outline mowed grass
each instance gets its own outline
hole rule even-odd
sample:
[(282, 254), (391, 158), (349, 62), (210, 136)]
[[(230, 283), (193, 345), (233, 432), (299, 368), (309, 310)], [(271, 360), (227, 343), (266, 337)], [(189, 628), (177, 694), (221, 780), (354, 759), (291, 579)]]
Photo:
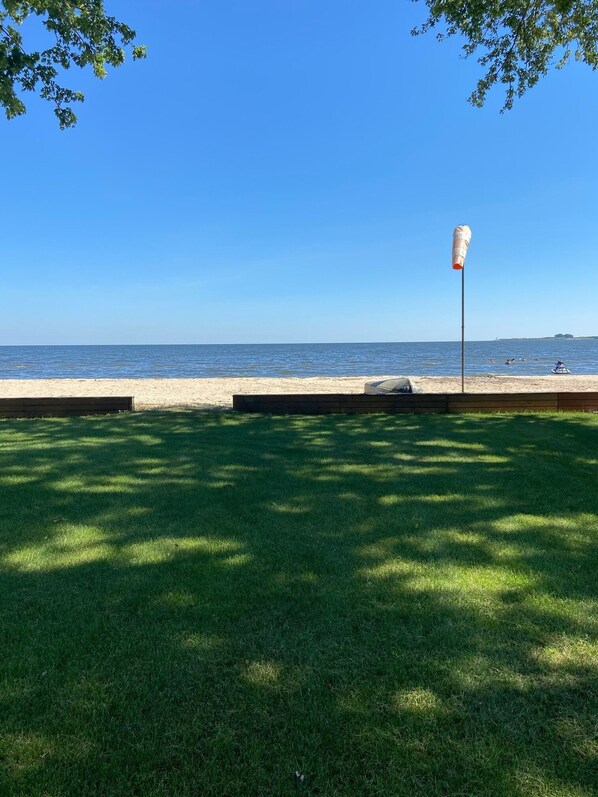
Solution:
[(589, 415), (276, 417), (166, 411), (114, 417), (0, 422), (0, 794), (34, 797), (347, 795), (353, 797), (518, 796), (589, 797), (597, 788), (597, 656), (598, 417)]

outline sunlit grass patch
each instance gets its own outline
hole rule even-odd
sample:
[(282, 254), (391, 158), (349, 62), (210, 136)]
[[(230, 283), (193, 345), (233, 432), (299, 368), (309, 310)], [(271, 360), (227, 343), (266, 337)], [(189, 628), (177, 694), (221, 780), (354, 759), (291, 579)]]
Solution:
[(47, 534), (42, 542), (14, 550), (4, 557), (4, 564), (25, 571), (49, 570), (73, 567), (94, 562), (104, 562), (119, 566), (141, 566), (166, 562), (177, 556), (202, 552), (208, 555), (235, 554), (219, 560), (229, 566), (247, 563), (250, 556), (236, 553), (243, 546), (235, 541), (195, 536), (170, 538), (165, 536), (144, 540), (138, 543), (122, 543), (117, 534), (110, 535), (94, 527), (62, 525), (52, 538)]
[(408, 712), (420, 715), (431, 717), (444, 714), (448, 711), (440, 699), (430, 689), (416, 688), (399, 691), (395, 696), (395, 704), (398, 711), (403, 712)]

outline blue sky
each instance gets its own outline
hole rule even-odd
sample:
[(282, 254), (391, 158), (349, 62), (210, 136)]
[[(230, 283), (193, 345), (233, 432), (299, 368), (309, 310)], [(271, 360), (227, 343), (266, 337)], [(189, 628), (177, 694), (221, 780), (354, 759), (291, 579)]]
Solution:
[(351, 0), (182, 0), (174, 5), (160, 0), (106, 0), (107, 10), (132, 25), (149, 50), (146, 62), (128, 63), (101, 83), (75, 69), (68, 76), (70, 86), (86, 92), (76, 129), (59, 132), (50, 107), (31, 96), (26, 117), (0, 124), (3, 165), (0, 343), (175, 343), (449, 340), (460, 337), (460, 278), (449, 266), (453, 226), (467, 222), (474, 232), (467, 265), (467, 338), (472, 339), (556, 334), (598, 334), (598, 74), (576, 63), (547, 77), (506, 115), (498, 114), (503, 95), (495, 91), (482, 111), (465, 103), (480, 73), (475, 62), (461, 59), (458, 41), (438, 44), (432, 35), (413, 39), (408, 31), (425, 17), (424, 4), (383, 0), (368, 4)]

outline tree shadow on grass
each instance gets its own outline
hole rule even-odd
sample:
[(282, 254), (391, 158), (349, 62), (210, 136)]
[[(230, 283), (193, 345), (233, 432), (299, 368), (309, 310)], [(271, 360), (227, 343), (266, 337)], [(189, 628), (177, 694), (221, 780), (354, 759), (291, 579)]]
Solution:
[(0, 708), (5, 791), (17, 795), (424, 795), (590, 795), (595, 785), (596, 645), (596, 419), (588, 416), (404, 416), (289, 418), (187, 412), (147, 413), (119, 417), (7, 423), (0, 425), (0, 566), (3, 651)]

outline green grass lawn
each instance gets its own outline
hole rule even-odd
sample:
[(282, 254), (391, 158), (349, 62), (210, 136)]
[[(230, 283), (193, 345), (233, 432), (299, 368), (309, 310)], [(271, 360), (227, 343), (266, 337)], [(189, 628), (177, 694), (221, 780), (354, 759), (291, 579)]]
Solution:
[(33, 797), (207, 797), (311, 795), (366, 797), (585, 796), (597, 794), (598, 417), (588, 415), (275, 417), (174, 411), (95, 418), (0, 422), (0, 794)]

